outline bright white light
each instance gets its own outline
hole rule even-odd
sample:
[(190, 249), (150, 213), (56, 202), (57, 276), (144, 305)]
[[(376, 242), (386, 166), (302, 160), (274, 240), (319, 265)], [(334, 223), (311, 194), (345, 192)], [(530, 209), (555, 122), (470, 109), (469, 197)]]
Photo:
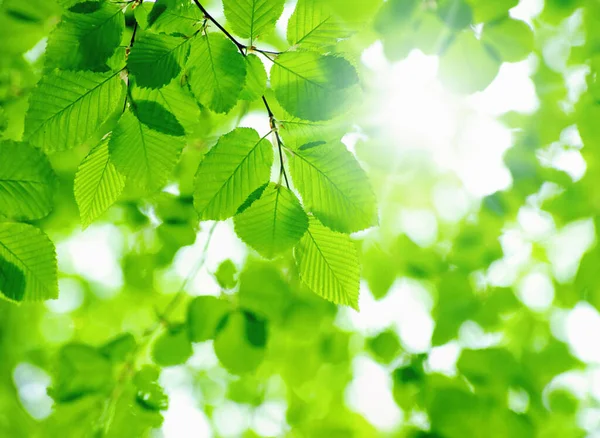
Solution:
[(543, 312), (549, 309), (552, 304), (554, 297), (554, 287), (551, 279), (549, 275), (542, 271), (533, 271), (525, 276), (521, 281), (517, 287), (517, 294), (519, 298), (526, 306), (535, 311)]
[(576, 274), (581, 259), (585, 252), (589, 250), (595, 241), (595, 227), (592, 219), (586, 219), (584, 220), (574, 221), (568, 224), (561, 229), (546, 242), (546, 251), (548, 258), (552, 264), (552, 268), (553, 274), (557, 281), (563, 283), (572, 280)]
[(45, 371), (38, 367), (28, 363), (21, 363), (16, 366), (13, 375), (13, 379), (21, 402), (26, 411), (35, 419), (40, 420), (46, 418), (51, 414), (53, 402), (51, 398), (47, 393), (47, 389), (51, 382), (51, 378)]
[(215, 407), (213, 414), (213, 423), (220, 436), (229, 437), (240, 437), (250, 426), (251, 414), (248, 406), (228, 401), (225, 401)]
[(284, 432), (287, 424), (286, 421), (286, 417), (287, 405), (285, 401), (267, 401), (260, 406), (253, 412), (252, 419), (252, 429), (260, 436), (285, 436)]
[(533, 84), (529, 77), (530, 67), (528, 62), (503, 66), (498, 77), (486, 90), (469, 97), (458, 96), (446, 90), (437, 78), (438, 60), (437, 56), (427, 56), (417, 50), (412, 51), (405, 60), (390, 64), (384, 55), (382, 46), (379, 42), (366, 49), (361, 59), (364, 65), (372, 70), (374, 87), (369, 93), (375, 99), (369, 106), (368, 124), (381, 130), (382, 135), (400, 151), (425, 151), (440, 169), (453, 171), (460, 179), (468, 192), (476, 196), (484, 196), (509, 187), (511, 180), (510, 174), (504, 165), (503, 155), (512, 144), (512, 134), (506, 127), (496, 120), (496, 116), (509, 111), (532, 112), (537, 108), (538, 103)]
[(391, 390), (392, 384), (390, 373), (384, 368), (366, 356), (357, 356), (353, 361), (353, 380), (346, 389), (346, 399), (350, 408), (364, 416), (373, 425), (383, 432), (391, 432), (398, 426), (402, 418), (402, 413), (394, 401)]
[(586, 303), (578, 303), (569, 314), (566, 321), (566, 332), (568, 341), (575, 356), (581, 360), (588, 363), (600, 363), (600, 350), (598, 347), (598, 333), (600, 333), (600, 316), (595, 308)]
[[(195, 276), (186, 292), (192, 295), (217, 295), (221, 294), (221, 289), (213, 275), (222, 261), (230, 259), (238, 266), (242, 266), (247, 254), (247, 250), (244, 244), (236, 235), (230, 222), (219, 223), (215, 229), (206, 253), (205, 264)], [(180, 278), (187, 278), (193, 270), (198, 261), (202, 256), (211, 226), (208, 222), (198, 234), (195, 242), (192, 246), (184, 247), (178, 252), (174, 261), (175, 271)]]
[(211, 438), (213, 435), (209, 421), (205, 414), (199, 409), (199, 405), (192, 392), (192, 388), (194, 387), (192, 375), (182, 367), (173, 367), (169, 368), (165, 368), (161, 373), (159, 381), (160, 385), (164, 388), (169, 398), (169, 404), (168, 408), (164, 413), (164, 421), (161, 428), (164, 438), (183, 438), (202, 437)]
[(119, 229), (113, 225), (105, 224), (92, 226), (83, 232), (75, 233), (68, 239), (61, 241), (57, 246), (58, 259), (61, 271), (80, 275), (92, 281), (105, 286), (108, 290), (96, 292), (106, 292), (109, 296), (116, 292), (123, 284), (122, 272), (119, 262), (123, 249), (123, 237)]

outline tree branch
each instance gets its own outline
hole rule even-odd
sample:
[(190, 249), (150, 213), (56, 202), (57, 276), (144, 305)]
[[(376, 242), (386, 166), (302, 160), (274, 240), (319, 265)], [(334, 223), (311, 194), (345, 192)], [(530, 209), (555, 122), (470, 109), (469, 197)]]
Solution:
[[(275, 134), (278, 150), (280, 162), (280, 176), (283, 175), (288, 190), (290, 187), (284, 164), (283, 152), (282, 149), (283, 143), (279, 135), (277, 122), (265, 96), (263, 94), (261, 97), (268, 114), (270, 126), (271, 129)], [(242, 55), (246, 58), (248, 51), (248, 46), (241, 43), (222, 26), (219, 22), (214, 19), (202, 5), (199, 0), (194, 0), (194, 2), (207, 19), (213, 23), (222, 33), (234, 43)], [(271, 54), (279, 56), (280, 52), (274, 52), (258, 49), (253, 46), (250, 49), (262, 54), (270, 60), (274, 61), (267, 55)]]

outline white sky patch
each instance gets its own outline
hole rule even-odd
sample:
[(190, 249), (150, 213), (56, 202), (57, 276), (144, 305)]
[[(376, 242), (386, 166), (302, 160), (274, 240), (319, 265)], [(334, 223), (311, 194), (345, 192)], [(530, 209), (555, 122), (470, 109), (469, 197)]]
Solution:
[(426, 150), (439, 168), (453, 171), (462, 181), (467, 191), (476, 196), (484, 196), (509, 187), (511, 182), (510, 174), (504, 165), (503, 154), (512, 144), (511, 132), (495, 119), (496, 115), (509, 111), (532, 112), (538, 104), (529, 74), (531, 69), (526, 62), (505, 66), (495, 85), (482, 93), (469, 97), (457, 96), (445, 90), (437, 78), (438, 58), (434, 56), (427, 56), (415, 49), (402, 61), (390, 63), (385, 57), (381, 43), (377, 42), (364, 52), (361, 60), (376, 76), (371, 92), (375, 98), (369, 123), (379, 127), (384, 135), (402, 150)]
[(597, 310), (587, 303), (578, 303), (569, 313), (566, 320), (566, 335), (574, 355), (584, 362), (591, 363), (600, 364), (600, 348), (598, 348), (598, 333), (600, 333), (600, 315)]
[(163, 412), (164, 420), (161, 430), (164, 438), (194, 438), (198, 437), (211, 438), (213, 435), (209, 420), (199, 407), (199, 403), (194, 397), (192, 392), (193, 384), (191, 375), (182, 367), (170, 367), (162, 370), (159, 380), (160, 384), (164, 389), (169, 398), (169, 405), (167, 410)]
[(592, 219), (586, 219), (569, 223), (548, 239), (545, 246), (547, 255), (552, 265), (553, 274), (557, 281), (563, 283), (572, 280), (576, 274), (581, 259), (585, 252), (589, 250), (595, 241), (595, 227)]
[[(220, 295), (221, 289), (213, 275), (222, 261), (231, 259), (238, 268), (242, 266), (247, 254), (247, 248), (235, 234), (230, 221), (217, 224), (207, 251), (205, 263), (191, 282), (186, 292), (191, 295)], [(174, 270), (180, 278), (185, 279), (191, 274), (202, 255), (212, 223), (206, 221), (198, 234), (195, 243), (188, 247), (183, 248), (178, 252), (174, 261)]]
[(534, 311), (541, 312), (547, 311), (551, 306), (554, 299), (554, 288), (551, 277), (547, 274), (549, 270), (542, 265), (540, 265), (522, 278), (516, 288), (518, 298), (529, 308)]
[(225, 401), (214, 408), (213, 415), (213, 423), (219, 435), (225, 437), (240, 437), (251, 425), (251, 414), (249, 406), (239, 404), (229, 401)]
[(286, 421), (287, 403), (284, 401), (267, 401), (253, 411), (251, 422), (252, 422), (252, 429), (260, 436), (271, 437), (284, 436), (287, 425)]
[(430, 313), (433, 301), (428, 291), (417, 281), (405, 278), (396, 281), (385, 297), (377, 302), (369, 292), (365, 283), (361, 283), (360, 303), (360, 313), (347, 309), (341, 309), (338, 321), (340, 325), (354, 328), (364, 334), (373, 335), (391, 326), (396, 330), (404, 346), (408, 352), (417, 353), (424, 352), (429, 349), (434, 326)]
[(53, 400), (47, 393), (47, 389), (51, 382), (50, 376), (42, 369), (29, 363), (23, 362), (16, 366), (13, 373), (13, 379), (21, 403), (27, 412), (36, 420), (42, 420), (48, 417), (52, 411)]
[(359, 413), (382, 432), (391, 432), (402, 422), (402, 412), (395, 403), (392, 393), (392, 381), (389, 371), (368, 357), (364, 356), (357, 356), (352, 363), (354, 380), (346, 387), (346, 402), (351, 409)]
[(74, 233), (67, 239), (60, 241), (57, 246), (57, 250), (60, 270), (67, 273), (78, 274), (91, 281), (103, 285), (108, 289), (107, 294), (111, 296), (110, 288), (114, 293), (124, 284), (119, 260), (122, 254), (124, 244), (122, 234), (116, 226), (109, 224), (93, 225), (84, 231)]
[(80, 282), (71, 278), (62, 278), (58, 280), (60, 293), (58, 298), (53, 300), (49, 300), (45, 302), (46, 307), (55, 313), (66, 313), (71, 312), (79, 308), (83, 302), (84, 298), (84, 291)]

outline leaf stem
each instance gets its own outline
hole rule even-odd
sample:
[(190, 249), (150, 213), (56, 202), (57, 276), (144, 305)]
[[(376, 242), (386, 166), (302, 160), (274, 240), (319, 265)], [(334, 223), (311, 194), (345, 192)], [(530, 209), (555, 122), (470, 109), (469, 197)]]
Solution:
[[(130, 51), (134, 44), (138, 28), (138, 24), (136, 20), (134, 23), (132, 35), (130, 42), (126, 49), (126, 57), (129, 55)], [(130, 98), (131, 92), (130, 87), (130, 83), (129, 72), (127, 69), (127, 77), (126, 81), (127, 87), (126, 93), (123, 106), (122, 113), (124, 113), (127, 107), (128, 98)]]
[[(280, 176), (283, 175), (288, 190), (290, 187), (284, 164), (283, 152), (282, 150), (283, 144), (278, 131), (277, 122), (264, 94), (261, 97), (268, 114), (271, 129), (275, 134), (279, 156), (280, 166)], [(218, 21), (214, 19), (202, 5), (199, 0), (194, 0), (194, 2), (207, 19), (213, 23), (228, 38), (234, 43), (242, 55), (246, 58), (249, 47), (245, 45), (241, 43), (226, 30)], [(267, 54), (279, 55), (281, 52), (274, 52), (258, 49), (252, 46), (250, 48), (255, 51), (262, 54), (273, 62), (273, 60)]]

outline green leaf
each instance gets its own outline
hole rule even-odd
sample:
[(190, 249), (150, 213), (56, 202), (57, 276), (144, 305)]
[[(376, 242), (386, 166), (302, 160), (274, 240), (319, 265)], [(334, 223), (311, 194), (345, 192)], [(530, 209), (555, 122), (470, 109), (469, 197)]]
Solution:
[(145, 88), (158, 88), (167, 84), (180, 73), (188, 55), (189, 51), (189, 39), (165, 35), (154, 34), (150, 32), (144, 32), (137, 37), (127, 61), (127, 65), (129, 72), (135, 76), (136, 84)]
[(107, 394), (113, 381), (112, 372), (112, 363), (91, 346), (73, 343), (62, 347), (59, 354), (58, 366), (53, 385), (48, 392), (56, 402), (68, 402), (89, 394), (101, 392)]
[(451, 28), (459, 30), (466, 27), (471, 23), (473, 16), (473, 12), (470, 6), (466, 0), (439, 0), (437, 7), (437, 15)]
[(161, 335), (154, 343), (152, 351), (152, 358), (156, 364), (164, 367), (169, 366), (173, 366), (185, 363), (191, 356), (193, 351), (185, 324), (181, 324), (176, 326), (168, 328), (166, 332)]
[(25, 120), (25, 138), (32, 144), (41, 148), (47, 152), (52, 152), (70, 149), (81, 144), (98, 131), (101, 126), (109, 119), (112, 113), (123, 105), (123, 94), (125, 87), (124, 83), (119, 76), (119, 72), (115, 73), (105, 73), (56, 71), (42, 77), (36, 88), (32, 91), (29, 101), (29, 108)]
[(102, 68), (108, 59), (119, 45), (125, 28), (125, 20), (121, 6), (104, 3), (98, 3), (98, 8), (88, 13), (66, 12), (62, 15), (62, 20), (48, 38), (48, 44), (45, 56), (45, 65), (47, 69), (58, 68), (68, 70), (86, 70)]
[(204, 36), (195, 38), (192, 42), (190, 54), (188, 61), (189, 81), (192, 92), (201, 103), (217, 113), (227, 113), (235, 105), (244, 86), (246, 74), (246, 64), (243, 57), (233, 43), (220, 33), (209, 33)]
[(340, 141), (350, 128), (348, 121), (343, 119), (336, 119), (335, 121), (319, 122), (311, 122), (289, 116), (278, 119), (279, 133), (287, 148), (297, 149), (305, 144), (320, 141), (328, 142), (333, 141)]
[(154, 130), (172, 136), (181, 136), (185, 135), (185, 131), (175, 116), (164, 107), (156, 101), (146, 100), (138, 100), (132, 103), (132, 110), (141, 123)]
[[(128, 182), (145, 189), (154, 190), (161, 188), (168, 180), (178, 160), (185, 141), (180, 137), (174, 137), (151, 129), (140, 121), (132, 112), (127, 111), (120, 119), (112, 134), (109, 143), (109, 150), (111, 159), (118, 171), (126, 177)], [(167, 123), (163, 120), (155, 120), (156, 123)]]
[(13, 297), (14, 291), (8, 290), (0, 290), (2, 294), (12, 299), (19, 299), (19, 301), (36, 301), (58, 298), (57, 265), (54, 245), (48, 237), (39, 229), (27, 224), (6, 222), (0, 224), (0, 258), (4, 259), (4, 266), (16, 266), (20, 273), (16, 273), (13, 267), (9, 271), (10, 277), (4, 280), (3, 284), (20, 284), (20, 276), (24, 273), (26, 285), (24, 294), (18, 293)]
[(282, 253), (291, 249), (301, 238), (308, 228), (308, 218), (296, 196), (287, 188), (271, 183), (262, 193), (261, 197), (248, 208), (234, 217), (235, 232), (243, 241), (267, 258), (273, 258)]
[(316, 121), (330, 119), (344, 112), (357, 92), (358, 77), (355, 69), (346, 59), (331, 55), (321, 55), (315, 52), (291, 52), (282, 54), (275, 59), (271, 72), (271, 85), (277, 99), (284, 109), (292, 115), (307, 120)]
[(100, 353), (114, 362), (124, 362), (130, 354), (136, 350), (137, 346), (136, 340), (131, 333), (124, 333), (106, 343), (99, 349)]
[(203, 20), (203, 14), (196, 5), (189, 1), (185, 0), (157, 0), (154, 4), (152, 9), (148, 16), (149, 27), (156, 32), (171, 34), (183, 34), (189, 37), (199, 30)]
[(469, 29), (458, 34), (447, 50), (440, 58), (438, 75), (443, 85), (450, 90), (462, 94), (469, 94), (484, 90), (494, 79), (498, 73), (501, 63), (491, 51), (482, 44)]
[(161, 410), (166, 410), (168, 407), (168, 397), (164, 392), (158, 382), (160, 371), (159, 373), (159, 368), (148, 365), (144, 365), (135, 375), (133, 378), (133, 383), (137, 390), (136, 397), (136, 401), (142, 406), (147, 409), (156, 411)]
[(311, 212), (326, 226), (336, 231), (347, 233), (358, 231), (377, 224), (376, 200), (366, 174), (352, 154), (341, 142), (321, 144), (315, 143), (313, 147), (302, 147), (291, 153), (290, 168), (292, 178), (296, 187), (302, 196), (303, 202), (307, 210)]
[(255, 39), (266, 36), (274, 30), (276, 22), (281, 15), (283, 11), (285, 0), (223, 0), (223, 3), (225, 16), (233, 32), (241, 37), (250, 39), (250, 46)]
[(485, 0), (467, 0), (473, 10), (474, 20), (477, 24), (482, 22), (486, 23), (504, 17), (508, 16), (508, 11), (519, 4), (519, 0), (497, 0), (493, 1)]
[(481, 37), (481, 41), (494, 49), (503, 61), (508, 62), (517, 62), (526, 58), (530, 54), (534, 47), (534, 35), (532, 29), (523, 21), (508, 18), (485, 25)]
[(294, 250), (294, 255), (300, 276), (311, 290), (327, 300), (338, 304), (347, 305), (358, 311), (358, 303), (360, 272), (357, 251), (349, 236), (335, 232), (325, 227), (315, 217), (309, 217), (309, 229)]
[(238, 128), (221, 137), (215, 146), (206, 154), (197, 171), (195, 181), (194, 204), (202, 220), (222, 220), (234, 215), (239, 207), (250, 194), (269, 180), (270, 170), (273, 160), (273, 152), (271, 143), (264, 138), (260, 138), (255, 130), (247, 128)]
[(74, 184), (74, 192), (76, 201), (79, 208), (82, 225), (85, 228), (109, 208), (119, 197), (125, 186), (125, 177), (120, 174), (114, 165), (109, 155), (108, 138), (96, 146), (81, 163), (76, 174)]
[(247, 66), (246, 82), (240, 94), (240, 99), (250, 101), (260, 98), (264, 93), (266, 88), (267, 76), (266, 71), (262, 62), (259, 57), (253, 54), (249, 54), (245, 59)]
[[(131, 88), (132, 97), (135, 102), (146, 101), (155, 102), (160, 105), (167, 111), (173, 115), (184, 129), (188, 133), (192, 132), (198, 125), (200, 121), (200, 109), (190, 92), (179, 85), (178, 81), (174, 80), (169, 84), (163, 87), (157, 89), (134, 87)], [(179, 131), (179, 129), (171, 123), (171, 130)]]
[(267, 330), (265, 320), (257, 319), (252, 313), (236, 311), (230, 314), (224, 319), (222, 328), (217, 334), (213, 344), (216, 355), (223, 366), (229, 371), (234, 374), (244, 374), (256, 370), (263, 361), (265, 354), (267, 339)]
[(17, 302), (22, 301), (24, 297), (26, 289), (26, 279), (24, 273), (15, 264), (8, 261), (1, 257), (0, 258), (0, 293), (10, 300)]
[(200, 296), (193, 299), (190, 303), (188, 308), (187, 321), (189, 337), (192, 342), (202, 342), (207, 340), (214, 339), (217, 329), (222, 319), (232, 310), (232, 306), (230, 302), (213, 296)]
[(305, 48), (319, 49), (336, 44), (338, 40), (346, 38), (350, 36), (352, 32), (344, 27), (343, 22), (337, 19), (332, 13), (326, 2), (319, 0), (299, 0), (293, 13), (288, 23), (287, 34), (287, 40), (293, 46), (299, 46)]
[(214, 275), (217, 281), (222, 288), (227, 289), (232, 289), (236, 286), (237, 282), (236, 278), (237, 269), (235, 264), (229, 259), (227, 259), (220, 263)]
[(5, 141), (0, 143), (0, 215), (19, 220), (33, 220), (43, 218), (51, 211), (53, 204), (53, 195), (56, 184), (56, 177), (45, 155), (40, 151), (24, 143)]
[(249, 263), (240, 275), (239, 283), (240, 283), (237, 299), (240, 307), (262, 316), (275, 323), (279, 322), (288, 315), (286, 311), (293, 305), (293, 298), (288, 281), (283, 277), (281, 272), (273, 264), (264, 262), (260, 263)]

